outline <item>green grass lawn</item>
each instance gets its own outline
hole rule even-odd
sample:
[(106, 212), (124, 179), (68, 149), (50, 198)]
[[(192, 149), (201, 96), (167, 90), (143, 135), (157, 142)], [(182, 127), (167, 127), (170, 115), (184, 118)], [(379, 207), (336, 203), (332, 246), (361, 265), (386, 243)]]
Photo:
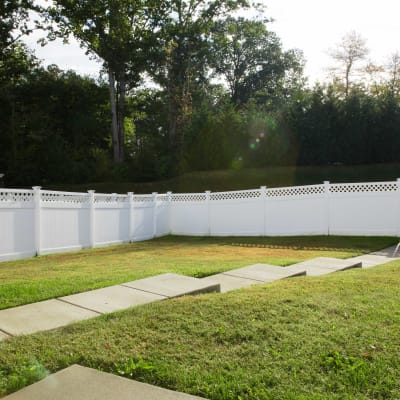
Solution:
[(277, 166), (272, 166), (265, 168), (252, 168), (233, 170), (200, 171), (187, 173), (173, 179), (155, 182), (142, 183), (138, 182), (106, 182), (88, 183), (76, 185), (71, 184), (51, 185), (46, 188), (53, 190), (87, 191), (89, 189), (93, 189), (99, 192), (108, 193), (114, 192), (119, 193), (126, 193), (130, 191), (137, 193), (148, 193), (157, 192), (161, 193), (169, 191), (178, 192), (201, 192), (206, 190), (221, 191), (252, 189), (262, 186), (275, 187), (316, 184), (321, 183), (325, 180), (333, 182), (357, 182), (395, 180), (400, 176), (400, 164), (376, 164), (374, 165), (330, 166), (310, 166), (306, 167), (292, 166), (283, 167)]
[[(217, 400), (272, 399), (400, 399), (400, 287), (399, 260), (386, 265), (364, 270), (353, 270), (317, 277), (299, 277), (222, 294), (212, 294), (181, 298), (145, 305), (54, 330), (0, 342), (0, 396), (26, 385), (45, 375), (75, 363), (118, 374), (153, 384)], [(200, 276), (255, 262), (266, 262), (285, 265), (317, 256), (346, 257), (379, 249), (395, 242), (393, 238), (310, 237), (294, 238), (187, 238), (168, 237), (147, 242), (0, 264), (1, 305), (6, 297), (10, 304), (35, 300), (36, 291), (43, 287), (44, 297), (56, 292), (58, 283), (65, 294), (167, 271), (173, 271)], [(30, 295), (22, 296), (20, 285), (30, 287)], [(9, 293), (3, 298), (3, 287)]]
[(364, 237), (326, 237), (322, 236), (275, 238), (201, 238), (169, 236), (154, 240), (69, 253), (65, 253), (9, 262), (0, 263), (0, 309), (29, 303), (129, 281), (167, 272), (173, 272), (200, 277), (255, 263), (266, 263), (278, 265), (287, 265), (315, 257), (322, 256), (344, 258), (380, 249), (395, 243), (396, 239), (383, 237), (370, 238)]

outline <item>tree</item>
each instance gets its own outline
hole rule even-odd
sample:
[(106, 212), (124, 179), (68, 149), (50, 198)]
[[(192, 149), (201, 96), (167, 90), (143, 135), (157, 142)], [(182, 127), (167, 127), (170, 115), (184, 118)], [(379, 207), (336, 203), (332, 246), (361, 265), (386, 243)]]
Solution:
[(264, 97), (273, 97), (277, 92), (281, 92), (290, 71), (302, 75), (302, 59), (293, 49), (284, 53), (279, 39), (275, 33), (268, 31), (264, 21), (256, 21), (243, 18), (229, 18), (218, 23), (214, 31), (211, 56), (211, 64), (218, 75), (223, 77), (228, 84), (232, 101), (236, 104), (243, 104), (258, 92), (262, 92)]
[(350, 83), (350, 77), (354, 70), (355, 64), (365, 59), (369, 51), (366, 45), (366, 40), (354, 31), (352, 31), (345, 35), (335, 49), (330, 51), (330, 55), (339, 65), (333, 68), (334, 75), (339, 74), (339, 78), (344, 80), (344, 88), (345, 96), (347, 97), (349, 93)]
[(78, 39), (83, 47), (87, 49), (88, 53), (96, 56), (102, 60), (109, 79), (109, 86), (112, 121), (112, 134), (114, 158), (115, 162), (122, 162), (124, 158), (125, 126), (125, 108), (127, 91), (137, 86), (140, 82), (141, 75), (145, 68), (148, 48), (155, 44), (154, 33), (160, 28), (159, 24), (164, 10), (162, 1), (156, 0), (143, 1), (139, 0), (54, 0), (55, 6), (47, 9), (47, 21), (57, 22), (57, 29), (51, 31), (50, 38), (61, 36), (67, 39), (71, 33)]
[(229, 15), (229, 13), (239, 8), (248, 6), (248, 0), (209, 0), (205, 1), (195, 0), (168, 0), (168, 12), (163, 22), (162, 37), (162, 45), (158, 54), (158, 62), (151, 70), (151, 74), (155, 81), (161, 85), (168, 94), (169, 150), (171, 156), (170, 165), (171, 176), (181, 173), (184, 168), (183, 150), (184, 146), (184, 133), (192, 113), (192, 95), (194, 88), (206, 80), (208, 66), (209, 38), (212, 29), (218, 19)]
[(395, 96), (398, 96), (400, 93), (400, 53), (398, 52), (394, 52), (389, 58), (387, 65), (387, 72), (389, 76), (388, 82), (391, 93)]
[(32, 0), (2, 0), (0, 3), (0, 62), (3, 62), (5, 58), (5, 51), (18, 41), (23, 35), (28, 33), (32, 30), (28, 27), (29, 15), (29, 9), (35, 9)]

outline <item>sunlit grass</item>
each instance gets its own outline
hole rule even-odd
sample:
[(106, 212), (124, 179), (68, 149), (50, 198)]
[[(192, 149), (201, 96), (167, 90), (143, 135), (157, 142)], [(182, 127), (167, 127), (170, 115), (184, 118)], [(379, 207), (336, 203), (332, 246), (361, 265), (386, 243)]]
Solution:
[(386, 265), (364, 270), (353, 270), (317, 277), (302, 277), (289, 279), (223, 294), (212, 294), (175, 299), (134, 308), (51, 331), (0, 342), (0, 394), (27, 384), (48, 372), (54, 372), (75, 363), (126, 376), (156, 385), (205, 397), (212, 400), (258, 400), (330, 399), (379, 400), (400, 398), (400, 359), (398, 355), (400, 331), (400, 262), (396, 261)]
[(281, 238), (246, 237), (242, 238), (200, 238), (170, 236), (150, 241), (46, 256), (10, 262), (0, 263), (0, 309), (38, 301), (129, 281), (167, 272), (173, 272), (198, 277), (202, 277), (234, 268), (257, 263), (265, 263), (285, 266), (293, 263), (320, 256), (344, 258), (380, 249), (395, 243), (395, 239), (383, 237), (378, 238), (321, 236)]

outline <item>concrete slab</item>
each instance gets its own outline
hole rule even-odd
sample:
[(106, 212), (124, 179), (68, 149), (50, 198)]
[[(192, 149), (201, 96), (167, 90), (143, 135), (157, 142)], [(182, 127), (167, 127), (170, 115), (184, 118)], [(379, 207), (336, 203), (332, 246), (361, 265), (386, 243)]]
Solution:
[(348, 260), (361, 262), (362, 264), (362, 268), (368, 268), (387, 263), (392, 261), (396, 259), (397, 258), (391, 258), (383, 256), (371, 254), (365, 254), (367, 255), (363, 255), (347, 259)]
[(161, 275), (125, 283), (124, 282), (123, 286), (155, 294), (164, 296), (169, 298), (203, 293), (220, 292), (220, 287), (218, 283), (210, 282), (201, 279), (170, 273), (161, 274)]
[(399, 244), (380, 250), (376, 252), (371, 253), (371, 255), (385, 256), (386, 257), (391, 259), (395, 259), (400, 258), (400, 242)]
[(3, 332), (0, 331), (0, 341), (4, 340), (11, 337), (11, 336), (8, 335)]
[(296, 269), (296, 271), (290, 270), (286, 267), (282, 267), (265, 264), (255, 264), (249, 266), (225, 272), (224, 271), (224, 275), (228, 275), (243, 278), (250, 279), (261, 282), (270, 282), (281, 279), (301, 275), (305, 275), (305, 270)]
[(360, 268), (362, 264), (359, 260), (345, 260), (332, 258), (322, 257), (312, 259), (292, 265), (286, 268), (292, 271), (300, 271), (305, 269), (308, 276), (317, 276), (334, 272), (341, 271), (354, 268)]
[(108, 287), (71, 295), (60, 298), (62, 301), (100, 313), (109, 313), (152, 302), (165, 299), (165, 296), (158, 295), (137, 290), (120, 285), (117, 285)]
[(199, 400), (202, 398), (157, 387), (113, 375), (77, 365), (73, 365), (19, 391), (4, 398), (4, 400), (157, 400)]
[(221, 293), (224, 293), (241, 288), (247, 287), (256, 284), (260, 284), (261, 282), (256, 280), (227, 275), (223, 273), (219, 274), (207, 277), (201, 279), (206, 281), (220, 284)]
[(98, 313), (77, 307), (55, 299), (45, 301), (7, 309), (0, 311), (0, 329), (6, 333), (13, 335), (29, 334), (52, 329), (67, 325), (71, 323), (95, 317), (99, 315)]

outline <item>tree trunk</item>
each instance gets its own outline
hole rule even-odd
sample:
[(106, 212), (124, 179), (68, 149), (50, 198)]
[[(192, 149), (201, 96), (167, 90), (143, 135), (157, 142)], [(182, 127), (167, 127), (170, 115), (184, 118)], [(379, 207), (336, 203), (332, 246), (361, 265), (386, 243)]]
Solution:
[(120, 147), (119, 138), (118, 126), (117, 111), (116, 103), (115, 82), (115, 78), (114, 73), (110, 67), (108, 71), (109, 81), (109, 87), (110, 101), (112, 117), (112, 136), (113, 152), (113, 156), (114, 162), (120, 162), (120, 156), (119, 151)]
[(124, 162), (124, 154), (125, 132), (125, 126), (124, 122), (125, 116), (126, 91), (126, 83), (125, 74), (123, 73), (120, 78), (118, 88), (119, 93), (118, 94), (118, 116), (117, 114), (118, 122), (118, 127), (119, 149), (119, 162)]

